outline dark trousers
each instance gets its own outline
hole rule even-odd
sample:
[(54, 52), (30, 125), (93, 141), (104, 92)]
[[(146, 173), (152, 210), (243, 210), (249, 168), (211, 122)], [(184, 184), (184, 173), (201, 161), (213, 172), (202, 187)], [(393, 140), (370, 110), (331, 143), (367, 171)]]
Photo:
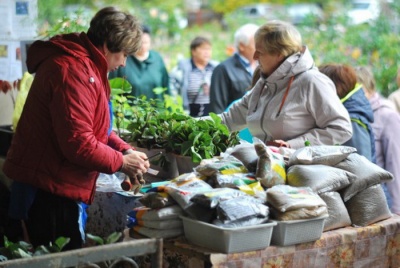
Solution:
[(41, 190), (38, 190), (36, 194), (35, 199), (29, 211), (28, 218), (25, 222), (31, 244), (35, 247), (41, 245), (48, 246), (50, 242), (54, 244), (55, 240), (61, 236), (70, 238), (70, 242), (62, 250), (66, 250), (82, 248), (83, 244), (78, 222), (79, 216), (79, 207), (76, 201), (63, 197), (57, 196)]
[(207, 116), (209, 113), (209, 104), (190, 104), (190, 116), (195, 117)]

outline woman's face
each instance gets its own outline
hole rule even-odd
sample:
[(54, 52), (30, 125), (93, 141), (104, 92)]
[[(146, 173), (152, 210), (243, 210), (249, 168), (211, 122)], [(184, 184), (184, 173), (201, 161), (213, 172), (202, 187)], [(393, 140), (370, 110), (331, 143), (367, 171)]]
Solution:
[(142, 36), (142, 42), (141, 47), (137, 53), (136, 54), (140, 56), (143, 55), (144, 55), (150, 50), (151, 46), (151, 38), (149, 34), (147, 33), (143, 33)]
[(126, 62), (127, 55), (123, 52), (119, 52), (115, 53), (108, 52), (105, 56), (108, 64), (108, 72), (114, 71), (120, 67), (124, 67)]
[(269, 53), (266, 52), (264, 47), (262, 46), (261, 42), (256, 42), (255, 49), (256, 47), (253, 58), (258, 61), (261, 73), (267, 76), (271, 75), (279, 66), (282, 62), (284, 58), (282, 55), (273, 55)]
[(202, 44), (191, 51), (192, 57), (194, 61), (205, 65), (211, 60), (212, 54), (212, 49), (211, 45), (207, 43), (204, 43)]

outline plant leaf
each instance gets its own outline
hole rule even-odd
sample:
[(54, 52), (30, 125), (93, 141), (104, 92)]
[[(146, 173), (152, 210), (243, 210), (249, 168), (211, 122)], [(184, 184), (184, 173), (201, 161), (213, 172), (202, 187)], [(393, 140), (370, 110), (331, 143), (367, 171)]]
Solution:
[(104, 243), (103, 237), (102, 239), (100, 236), (96, 236), (91, 234), (87, 234), (87, 238), (88, 238), (94, 241), (99, 245), (103, 245)]
[(60, 237), (56, 239), (55, 244), (58, 248), (60, 252), (65, 246), (66, 245), (70, 242), (70, 238), (68, 237)]
[(122, 233), (120, 232), (115, 232), (111, 234), (106, 238), (106, 244), (110, 244), (114, 243), (118, 241), (122, 235)]

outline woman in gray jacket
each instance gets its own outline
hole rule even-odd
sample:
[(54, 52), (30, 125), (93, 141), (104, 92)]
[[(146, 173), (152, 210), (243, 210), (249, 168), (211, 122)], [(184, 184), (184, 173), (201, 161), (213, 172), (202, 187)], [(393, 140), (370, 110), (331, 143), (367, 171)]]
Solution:
[(283, 146), (296, 149), (304, 146), (305, 142), (309, 141), (312, 145), (329, 145), (342, 144), (352, 137), (352, 129), (349, 115), (337, 96), (334, 84), (328, 77), (319, 72), (307, 47), (302, 45), (302, 39), (300, 34), (294, 26), (286, 22), (274, 20), (268, 22), (259, 28), (255, 36), (256, 49), (254, 57), (259, 63), (259, 67), (261, 71), (261, 77), (251, 91), (231, 107), (228, 111), (221, 114), (221, 118), (231, 131), (236, 131), (248, 127), (252, 135), (262, 140), (266, 143), (274, 141)]

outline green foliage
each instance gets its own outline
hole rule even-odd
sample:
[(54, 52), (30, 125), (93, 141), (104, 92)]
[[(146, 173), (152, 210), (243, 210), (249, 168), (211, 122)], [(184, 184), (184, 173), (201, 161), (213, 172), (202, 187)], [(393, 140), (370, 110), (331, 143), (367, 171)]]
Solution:
[(94, 241), (97, 245), (102, 245), (115, 243), (122, 237), (122, 233), (120, 232), (114, 232), (108, 236), (104, 238), (95, 235), (89, 234), (86, 235), (88, 239), (90, 239)]
[[(128, 142), (134, 142), (140, 147), (149, 149), (164, 148), (167, 138), (165, 132), (168, 126), (169, 114), (174, 112), (179, 113), (183, 113), (183, 102), (181, 96), (171, 96), (164, 93), (164, 101), (157, 99), (147, 100), (145, 96), (139, 97), (130, 96), (132, 87), (126, 79), (122, 78), (114, 78), (109, 80), (111, 91), (114, 120), (113, 123), (118, 135)], [(153, 89), (156, 94), (163, 94), (167, 89), (159, 87)]]
[(342, 15), (337, 17), (329, 17), (324, 24), (317, 29), (305, 26), (299, 28), (303, 37), (303, 43), (309, 47), (317, 66), (326, 63), (339, 63), (348, 64), (352, 66), (365, 65), (371, 66), (377, 83), (377, 88), (385, 97), (398, 88), (395, 82), (396, 73), (398, 68), (397, 64), (400, 60), (399, 43), (400, 45), (400, 36), (394, 30), (390, 23), (390, 17), (382, 17), (374, 23), (359, 25), (349, 25), (347, 19)]
[[(197, 163), (204, 159), (208, 159), (223, 152), (228, 148), (239, 143), (238, 132), (230, 133), (226, 125), (222, 124), (220, 117), (215, 114), (210, 114), (210, 117), (204, 120), (197, 119), (185, 114), (182, 109), (172, 109), (166, 105), (169, 101), (162, 102), (159, 100), (148, 100), (144, 97), (140, 98), (132, 97), (128, 105), (127, 100), (119, 105), (127, 105), (129, 112), (128, 125), (122, 135), (126, 141), (135, 144), (135, 146), (148, 149), (164, 149), (168, 152), (192, 157), (193, 162)], [(161, 156), (159, 165), (163, 167), (168, 164), (166, 159)]]
[(117, 77), (109, 80), (109, 82), (111, 89), (111, 99), (113, 110), (114, 119), (113, 120), (113, 127), (117, 129), (117, 134), (121, 137), (123, 137), (124, 131), (129, 123), (128, 118), (132, 115), (131, 106), (127, 96), (131, 93), (132, 87), (130, 83), (126, 79)]
[(0, 260), (7, 260), (23, 258), (30, 258), (35, 256), (39, 256), (52, 253), (60, 252), (70, 240), (70, 238), (62, 237), (57, 238), (54, 244), (51, 243), (47, 246), (41, 245), (35, 248), (30, 244), (23, 241), (19, 241), (15, 243), (8, 240), (8, 238), (4, 236), (4, 247), (0, 249)]
[(65, 14), (58, 20), (47, 29), (40, 33), (39, 34), (44, 37), (51, 37), (58, 34), (64, 34), (78, 32), (86, 32), (89, 26), (88, 24), (89, 18), (85, 17), (84, 13), (82, 9), (78, 9), (74, 14), (69, 16)]
[[(86, 237), (91, 240), (93, 240), (96, 244), (97, 245), (103, 245), (116, 243), (122, 236), (122, 232), (114, 232), (112, 233), (106, 237), (102, 237), (90, 234), (86, 234)], [(96, 267), (111, 267), (112, 261), (106, 261), (108, 260), (104, 261), (95, 266)]]
[(168, 137), (168, 141), (167, 150), (180, 155), (187, 156), (191, 156), (194, 163), (198, 163), (203, 159), (208, 159), (221, 153), (226, 151), (227, 148), (239, 144), (238, 132), (230, 132), (226, 125), (222, 124), (220, 117), (214, 113), (210, 113), (210, 116), (205, 119), (198, 119), (188, 116), (182, 120), (170, 120), (170, 131)]
[[(304, 44), (308, 46), (313, 56), (317, 66), (327, 63), (344, 63), (352, 66), (365, 65), (372, 66), (378, 89), (382, 95), (387, 96), (397, 88), (395, 81), (396, 74), (400, 57), (400, 28), (396, 22), (399, 18), (400, 10), (400, 1), (393, 1), (388, 14), (384, 13), (375, 23), (360, 25), (351, 25), (345, 14), (346, 8), (338, 8), (338, 2), (332, 1), (324, 1), (325, 20), (319, 25), (315, 25), (311, 21), (297, 27), (302, 35)], [(180, 39), (173, 39), (166, 43), (164, 38), (158, 42), (156, 37), (155, 47), (165, 58), (167, 67), (171, 70), (177, 64), (177, 60), (182, 57), (189, 57), (189, 44), (195, 36), (202, 35), (212, 40), (214, 60), (222, 61), (232, 54), (233, 35), (234, 31), (245, 23), (254, 23), (260, 25), (264, 24), (266, 19), (255, 19), (234, 13), (225, 13), (224, 18), (228, 31), (223, 31), (220, 26), (215, 23), (205, 24), (184, 29)], [(209, 1), (211, 5), (216, 1)]]
[(137, 98), (133, 97), (131, 110), (132, 112), (127, 129), (128, 135), (126, 136), (126, 140), (135, 144), (139, 147), (150, 149), (164, 149), (168, 139), (169, 117), (170, 112), (167, 110), (159, 100), (147, 100), (144, 98)]

